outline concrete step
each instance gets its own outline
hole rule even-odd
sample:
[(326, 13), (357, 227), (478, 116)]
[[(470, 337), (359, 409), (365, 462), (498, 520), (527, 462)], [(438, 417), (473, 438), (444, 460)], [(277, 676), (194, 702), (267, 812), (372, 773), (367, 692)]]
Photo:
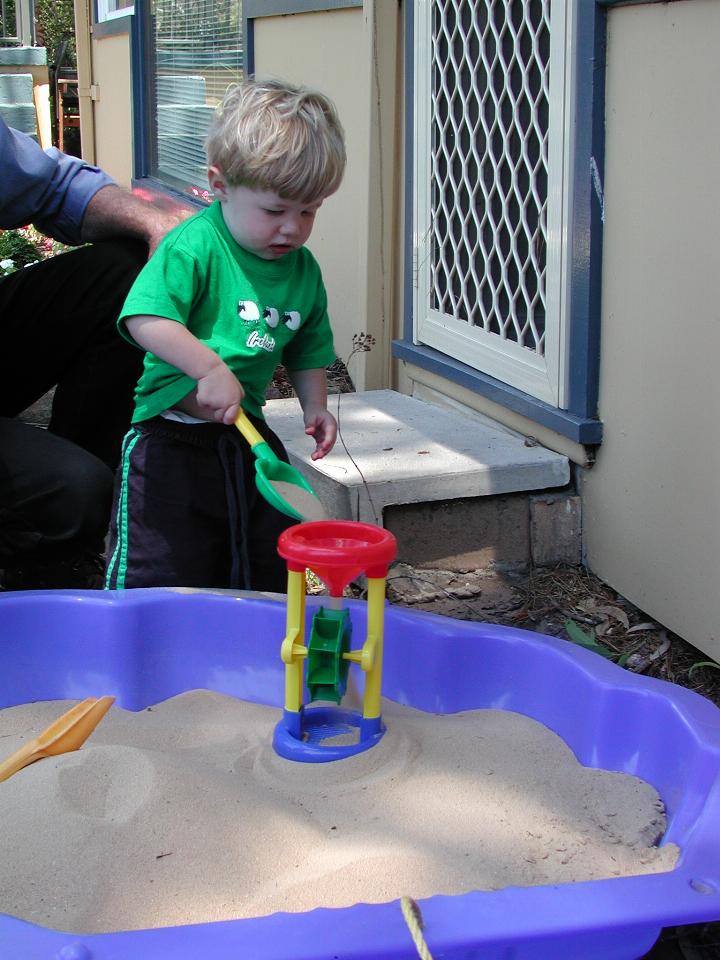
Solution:
[(306, 476), (333, 517), (382, 524), (386, 508), (403, 504), (424, 504), (561, 488), (570, 482), (569, 460), (490, 420), (443, 409), (388, 389), (331, 396), (329, 407), (339, 420), (341, 435), (333, 451), (324, 460), (314, 462), (309, 458), (314, 446), (305, 433), (298, 399), (270, 400), (265, 407), (267, 420), (286, 446), (293, 464)]
[(0, 68), (4, 67), (25, 66), (43, 66), (47, 65), (47, 51), (45, 47), (8, 47), (6, 48), (0, 48)]
[(33, 95), (33, 79), (32, 74), (22, 74), (12, 73), (10, 74), (0, 74), (0, 103), (5, 104), (34, 104)]
[(35, 108), (33, 104), (10, 104), (0, 103), (0, 114), (9, 126), (23, 133), (25, 133), (37, 139), (37, 117)]

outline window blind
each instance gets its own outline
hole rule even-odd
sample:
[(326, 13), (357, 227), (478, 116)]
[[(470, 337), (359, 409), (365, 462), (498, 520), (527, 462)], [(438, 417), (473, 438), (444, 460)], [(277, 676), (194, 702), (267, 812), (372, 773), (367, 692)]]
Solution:
[(154, 67), (153, 99), (155, 143), (155, 177), (185, 192), (202, 196), (208, 189), (204, 143), (214, 110), (229, 85), (241, 78), (243, 70), (242, 7), (240, 0), (153, 0), (152, 8)]

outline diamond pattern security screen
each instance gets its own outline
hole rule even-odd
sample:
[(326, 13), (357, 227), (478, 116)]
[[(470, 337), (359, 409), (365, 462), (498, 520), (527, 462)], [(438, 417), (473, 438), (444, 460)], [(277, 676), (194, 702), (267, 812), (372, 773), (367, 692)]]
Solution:
[(554, 405), (562, 405), (564, 390), (560, 381), (562, 330), (562, 278), (564, 133), (567, 13), (574, 0), (551, 0), (532, 0), (416, 0), (416, 160), (415, 164), (416, 340)]

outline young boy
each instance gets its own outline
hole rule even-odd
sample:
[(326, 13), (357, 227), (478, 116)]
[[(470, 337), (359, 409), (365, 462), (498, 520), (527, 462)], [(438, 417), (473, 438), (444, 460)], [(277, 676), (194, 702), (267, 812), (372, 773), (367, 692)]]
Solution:
[(277, 536), (294, 521), (270, 506), (256, 490), (253, 454), (233, 423), (240, 405), (277, 455), (288, 461), (283, 446), (261, 417), (266, 390), (277, 364), (283, 361), (301, 403), (306, 431), (315, 441), (314, 459), (326, 456), (336, 440), (337, 424), (327, 408), (326, 367), (336, 359), (319, 265), (304, 246), (323, 200), (338, 189), (346, 166), (343, 133), (333, 105), (321, 94), (275, 81), (247, 80), (227, 91), (207, 139), (210, 187), (215, 197), (213, 204), (172, 231), (143, 270), (126, 299), (119, 321), (121, 333), (146, 351), (144, 370), (137, 387), (133, 426), (125, 438), (117, 477), (105, 587), (190, 586), (285, 591), (286, 571), (276, 552)]

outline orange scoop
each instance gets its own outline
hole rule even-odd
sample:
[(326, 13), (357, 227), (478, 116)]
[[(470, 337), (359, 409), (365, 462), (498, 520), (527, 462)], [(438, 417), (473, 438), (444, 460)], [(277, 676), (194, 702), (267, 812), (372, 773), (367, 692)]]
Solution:
[(66, 712), (37, 737), (21, 747), (13, 754), (0, 764), (0, 782), (7, 779), (14, 773), (41, 758), (58, 755), (79, 749), (93, 731), (115, 700), (111, 695), (98, 698), (87, 698)]

